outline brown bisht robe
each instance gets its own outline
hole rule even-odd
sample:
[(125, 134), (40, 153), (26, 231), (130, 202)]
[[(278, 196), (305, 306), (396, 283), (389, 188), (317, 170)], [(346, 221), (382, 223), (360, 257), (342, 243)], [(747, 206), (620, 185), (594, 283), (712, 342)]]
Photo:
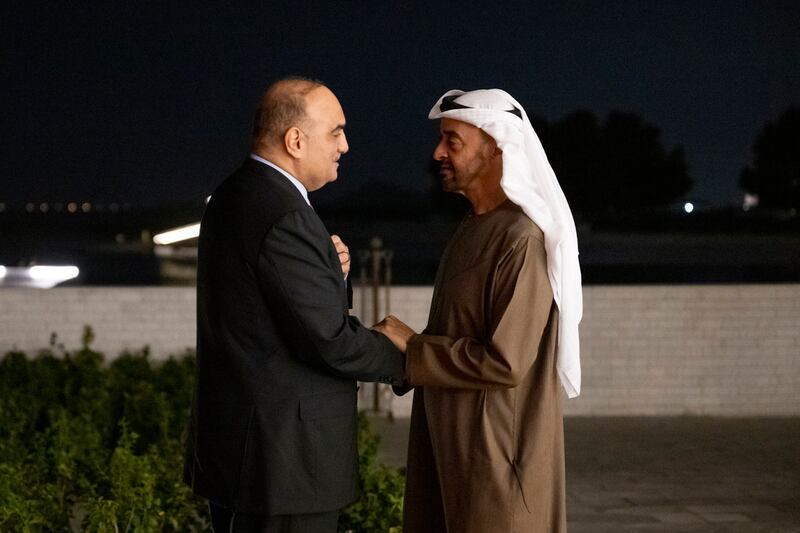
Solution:
[(411, 417), (403, 532), (408, 533), (529, 533), (566, 531), (563, 426), (560, 402), (560, 384), (555, 363), (558, 315), (548, 277), (542, 231), (514, 204), (508, 200), (487, 214), (468, 216), (457, 229), (440, 262), (427, 329), (409, 340), (406, 366), (410, 384), (416, 387)]

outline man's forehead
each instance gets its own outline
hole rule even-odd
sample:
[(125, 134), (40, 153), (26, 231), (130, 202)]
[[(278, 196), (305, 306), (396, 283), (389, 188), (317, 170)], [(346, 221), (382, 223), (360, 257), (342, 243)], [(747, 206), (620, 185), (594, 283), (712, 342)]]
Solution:
[(492, 137), (483, 130), (472, 124), (462, 121), (450, 118), (442, 118), (440, 121), (440, 134), (454, 134), (463, 137), (469, 137), (478, 136), (492, 139)]
[(324, 118), (339, 123), (344, 123), (344, 113), (340, 103), (334, 93), (325, 86), (314, 88), (306, 97), (306, 111), (317, 118)]

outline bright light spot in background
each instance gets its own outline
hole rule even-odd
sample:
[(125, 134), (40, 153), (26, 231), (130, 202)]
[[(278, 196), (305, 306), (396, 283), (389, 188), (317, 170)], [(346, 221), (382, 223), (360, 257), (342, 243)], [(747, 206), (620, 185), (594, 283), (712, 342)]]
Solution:
[(79, 269), (74, 266), (34, 266), (29, 269), (30, 278), (38, 282), (53, 282), (54, 285), (61, 282), (76, 278), (79, 274)]
[(694, 209), (694, 205), (690, 202), (688, 202), (684, 204), (684, 209), (686, 213), (692, 213)]
[(207, 198), (206, 196), (205, 203), (208, 204), (211, 199), (211, 195), (210, 194)]
[(748, 211), (752, 208), (759, 206), (759, 197), (757, 194), (753, 194), (745, 193), (743, 200), (743, 210)]
[(198, 237), (200, 229), (200, 223), (189, 225), (177, 228), (155, 235), (153, 239), (154, 243), (160, 245), (167, 245), (186, 240)]
[(51, 288), (61, 283), (78, 277), (79, 273), (78, 267), (74, 266), (45, 266), (39, 265), (31, 267), (10, 267), (0, 266), (0, 286), (29, 287), (46, 289)]

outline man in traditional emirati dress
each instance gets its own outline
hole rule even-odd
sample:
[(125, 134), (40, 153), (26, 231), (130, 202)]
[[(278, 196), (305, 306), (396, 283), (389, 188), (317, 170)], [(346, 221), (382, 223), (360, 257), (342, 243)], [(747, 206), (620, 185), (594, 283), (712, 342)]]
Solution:
[(434, 106), (428, 118), (440, 120), (440, 141), (434, 152), (444, 189), (465, 195), (473, 208), (455, 231), (440, 263), (427, 327), (420, 335), (391, 315), (375, 327), (407, 353), (406, 370), (409, 385), (415, 389), (411, 420), (404, 517), (404, 533), (546, 533), (566, 531), (564, 446), (560, 386), (573, 398), (580, 393), (580, 372), (578, 327), (583, 311), (576, 233), (570, 209), (523, 107), (504, 91), (493, 89), (468, 92), (449, 90)]

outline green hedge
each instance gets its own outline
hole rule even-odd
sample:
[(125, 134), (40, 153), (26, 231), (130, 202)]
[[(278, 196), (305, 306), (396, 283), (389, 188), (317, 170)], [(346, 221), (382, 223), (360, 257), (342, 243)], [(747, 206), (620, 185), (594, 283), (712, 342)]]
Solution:
[[(69, 353), (51, 337), (50, 348), (30, 358), (23, 352), (8, 352), (0, 362), (0, 532), (173, 532), (211, 531), (205, 502), (193, 497), (182, 481), (183, 439), (190, 405), (195, 360), (191, 352), (158, 364), (149, 361), (147, 348), (135, 353), (124, 352), (107, 364), (102, 353), (91, 350), (92, 332), (87, 326), (81, 349)], [(339, 531), (363, 532), (400, 531), (404, 478), (400, 472), (376, 463), (377, 437), (363, 416), (359, 425), (360, 461), (363, 491), (360, 499), (342, 512)]]

